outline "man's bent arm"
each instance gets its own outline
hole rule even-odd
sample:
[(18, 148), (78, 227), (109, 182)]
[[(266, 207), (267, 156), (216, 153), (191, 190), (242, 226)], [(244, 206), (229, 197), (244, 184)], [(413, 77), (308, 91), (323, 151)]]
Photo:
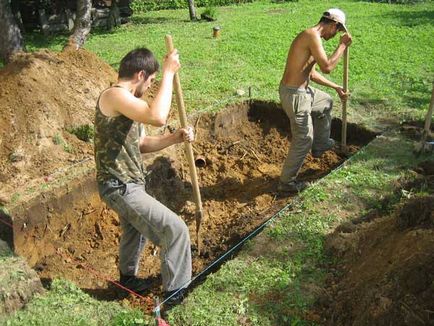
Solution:
[(343, 54), (346, 47), (344, 43), (340, 43), (332, 55), (328, 58), (322, 45), (320, 37), (316, 35), (312, 35), (312, 38), (310, 44), (310, 50), (315, 60), (318, 64), (322, 72), (327, 74), (331, 72), (336, 66), (340, 58)]
[(172, 98), (174, 73), (170, 71), (165, 71), (167, 72), (163, 72), (163, 76), (160, 85), (159, 89), (156, 96), (152, 102), (150, 106), (150, 111), (154, 112), (158, 116), (158, 120), (161, 126), (165, 124), (170, 111)]
[(329, 80), (314, 69), (313, 70), (310, 77), (311, 80), (320, 85), (332, 88), (336, 90), (337, 88), (341, 88), (342, 87), (333, 82)]
[(180, 143), (184, 141), (193, 142), (195, 137), (193, 129), (194, 128), (189, 127), (178, 129), (175, 133), (167, 135), (153, 136), (142, 136), (140, 140), (140, 153), (148, 153), (158, 151), (175, 144)]
[(163, 74), (160, 86), (156, 96), (150, 106), (150, 111), (156, 114), (158, 123), (160, 123), (161, 126), (165, 124), (170, 111), (172, 98), (173, 86), (173, 80), (176, 73), (180, 69), (179, 56), (177, 49), (175, 49), (165, 57), (163, 64)]
[(179, 142), (176, 134), (167, 134), (169, 135), (153, 136), (145, 136), (141, 139), (140, 144), (140, 152), (143, 153), (149, 153), (159, 151), (163, 149)]

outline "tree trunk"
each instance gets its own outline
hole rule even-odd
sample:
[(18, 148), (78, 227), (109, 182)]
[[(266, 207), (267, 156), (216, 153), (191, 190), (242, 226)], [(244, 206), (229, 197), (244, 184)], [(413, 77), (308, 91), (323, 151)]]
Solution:
[(190, 19), (192, 21), (197, 20), (195, 7), (194, 2), (194, 0), (188, 0), (189, 9)]
[(77, 0), (77, 15), (74, 24), (73, 34), (69, 38), (68, 43), (64, 48), (72, 47), (78, 49), (83, 46), (89, 33), (91, 29), (91, 16), (92, 0)]
[(18, 52), (24, 51), (24, 42), (21, 33), (20, 29), (12, 13), (9, 0), (0, 0), (0, 60), (5, 63), (9, 62), (14, 54)]

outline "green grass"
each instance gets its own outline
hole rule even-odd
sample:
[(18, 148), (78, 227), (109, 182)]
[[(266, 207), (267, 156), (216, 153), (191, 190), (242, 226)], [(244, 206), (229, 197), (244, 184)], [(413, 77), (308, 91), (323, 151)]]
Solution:
[[(380, 122), (389, 119), (391, 115), (421, 117), (428, 106), (434, 69), (434, 24), (434, 6), (432, 2), (413, 6), (380, 4), (346, 1), (307, 1), (273, 4), (267, 1), (245, 5), (217, 8), (218, 21), (214, 23), (189, 23), (187, 10), (151, 12), (133, 17), (133, 24), (125, 25), (109, 33), (94, 32), (86, 44), (87, 49), (94, 52), (115, 68), (125, 53), (138, 46), (150, 47), (160, 59), (165, 53), (164, 36), (169, 33), (173, 35), (175, 45), (180, 51), (182, 64), (181, 79), (187, 108), (191, 111), (212, 111), (221, 109), (226, 105), (246, 98), (234, 95), (236, 90), (252, 88), (252, 96), (256, 99), (277, 101), (277, 88), (284, 67), (286, 54), (291, 41), (298, 32), (316, 23), (321, 13), (329, 7), (340, 7), (348, 13), (348, 25), (354, 37), (350, 58), (351, 119), (363, 114)], [(411, 143), (398, 136), (379, 138), (352, 158), (349, 164), (331, 174), (303, 193), (290, 211), (286, 212), (263, 233), (246, 245), (244, 250), (189, 295), (187, 303), (172, 310), (169, 319), (173, 325), (308, 325), (304, 313), (312, 304), (324, 279), (324, 264), (332, 259), (324, 254), (324, 239), (330, 228), (348, 218), (357, 217), (372, 209), (390, 209), (399, 199), (392, 184), (401, 177), (407, 176), (407, 169), (417, 163), (411, 151)], [(58, 324), (70, 323), (87, 325), (116, 323), (122, 325), (147, 324), (140, 315), (110, 303), (98, 303), (71, 285), (60, 283), (45, 296), (37, 298), (25, 309), (8, 321), (10, 325), (39, 325), (47, 314)], [(33, 51), (45, 46), (59, 51), (67, 38), (62, 36), (45, 39), (38, 35), (26, 35), (27, 47)], [(342, 77), (342, 64), (329, 77), (338, 83)], [(220, 39), (212, 39), (212, 27), (218, 24), (222, 27)], [(338, 43), (337, 38), (325, 44), (329, 54)]]
[(412, 152), (412, 143), (398, 135), (390, 134), (387, 136), (378, 138), (354, 156), (342, 167), (316, 183), (301, 194), (290, 210), (282, 214), (268, 229), (246, 246), (239, 256), (227, 263), (216, 273), (209, 277), (205, 283), (196, 289), (189, 295), (187, 303), (174, 309), (170, 316), (171, 325), (239, 325), (241, 320), (248, 321), (247, 325), (309, 325), (314, 323), (305, 319), (305, 314), (319, 295), (327, 271), (326, 265), (334, 260), (324, 253), (324, 241), (331, 228), (345, 221), (362, 216), (369, 210), (378, 209), (382, 212), (387, 212), (398, 204), (405, 193), (396, 190), (396, 181), (403, 179), (410, 180), (415, 177), (408, 170), (426, 157), (415, 158)]
[(139, 311), (134, 311), (128, 308), (123, 307), (116, 303), (108, 302), (99, 302), (83, 292), (73, 284), (67, 281), (61, 280), (54, 280), (51, 286), (51, 290), (45, 295), (38, 296), (27, 305), (25, 310), (20, 311), (10, 318), (6, 320), (0, 316), (0, 324), (10, 326), (45, 325), (43, 326), (72, 325), (117, 325), (121, 326), (125, 325), (148, 325)]
[[(274, 4), (267, 1), (243, 5), (217, 8), (218, 22), (188, 22), (188, 10), (171, 10), (152, 12), (133, 16), (132, 24), (124, 25), (110, 33), (93, 33), (85, 45), (87, 49), (96, 53), (115, 68), (127, 51), (139, 46), (150, 47), (161, 60), (165, 52), (164, 36), (169, 33), (173, 35), (175, 46), (180, 50), (182, 67), (181, 80), (188, 110), (216, 110), (241, 99), (235, 95), (236, 90), (252, 88), (252, 97), (259, 99), (278, 101), (277, 89), (284, 67), (287, 51), (291, 41), (298, 32), (316, 23), (321, 13), (330, 6), (341, 7), (348, 15), (348, 25), (355, 39), (350, 52), (350, 88), (353, 94), (352, 105), (363, 105), (373, 109), (398, 112), (403, 109), (419, 110), (427, 109), (434, 72), (434, 31), (434, 2), (416, 5), (393, 5), (346, 1), (305, 1)], [(32, 34), (27, 39), (28, 48), (32, 50), (46, 46), (59, 51), (65, 38), (59, 37), (47, 41)], [(329, 77), (339, 83), (342, 79), (342, 64)], [(212, 28), (215, 24), (221, 26), (221, 37), (217, 39), (212, 38)], [(328, 53), (332, 52), (338, 42), (337, 38), (325, 43)]]

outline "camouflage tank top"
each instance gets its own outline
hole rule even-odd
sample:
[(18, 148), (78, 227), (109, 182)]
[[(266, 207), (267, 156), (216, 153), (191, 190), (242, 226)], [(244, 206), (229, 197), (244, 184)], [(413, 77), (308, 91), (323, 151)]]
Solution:
[(95, 122), (95, 128), (94, 147), (97, 176), (97, 181), (100, 183), (113, 179), (117, 179), (123, 183), (127, 183), (132, 182), (141, 184), (145, 184), (145, 176), (144, 169), (139, 147), (139, 143), (140, 137), (144, 131), (141, 123), (132, 120), (123, 115), (112, 117), (105, 116), (101, 111), (99, 107), (99, 98), (96, 105)]

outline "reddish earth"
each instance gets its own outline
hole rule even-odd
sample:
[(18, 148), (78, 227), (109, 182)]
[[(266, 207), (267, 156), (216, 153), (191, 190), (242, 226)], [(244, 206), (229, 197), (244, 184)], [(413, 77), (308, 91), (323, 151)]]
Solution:
[(408, 194), (417, 189), (423, 189), (428, 195), (412, 198), (405, 198), (389, 213), (374, 210), (365, 216), (340, 227), (328, 238), (327, 243), (330, 254), (339, 258), (339, 265), (329, 267), (328, 287), (324, 291), (324, 295), (319, 302), (319, 315), (325, 316), (324, 324), (331, 325), (434, 325), (434, 160), (422, 162), (416, 170), (419, 174), (416, 182), (404, 183), (398, 190)]
[[(73, 127), (92, 124), (95, 103), (99, 92), (116, 79), (114, 70), (91, 53), (80, 51), (53, 53), (46, 51), (23, 55), (0, 71), (0, 168), (0, 199), (8, 208), (13, 219), (15, 250), (27, 259), (45, 280), (61, 276), (71, 280), (99, 298), (112, 299), (117, 298), (112, 288), (108, 286), (101, 274), (117, 279), (119, 228), (118, 217), (101, 203), (95, 191), (92, 145), (79, 139), (68, 131)], [(206, 114), (190, 118), (196, 124), (198, 141), (194, 145), (196, 154), (204, 157), (205, 167), (198, 169), (199, 178), (204, 206), (205, 218), (202, 224), (202, 247), (200, 256), (193, 244), (193, 267), (196, 274), (285, 205), (288, 199), (276, 198), (275, 189), (280, 167), (289, 146), (291, 137), (287, 117), (274, 103), (251, 102), (233, 106), (216, 115)], [(189, 226), (194, 244), (195, 240), (194, 205), (191, 201), (191, 187), (182, 145), (166, 151), (160, 155), (151, 155), (145, 158), (151, 173), (148, 178), (148, 190), (183, 218)], [(312, 180), (322, 177), (344, 161), (345, 157), (333, 150), (326, 152), (319, 160), (308, 156), (300, 175), (301, 179)], [(148, 244), (141, 263), (140, 275), (155, 281), (151, 293), (160, 293), (158, 249)], [(372, 139), (373, 134), (354, 125), (349, 125), (349, 146), (351, 154)], [(333, 126), (334, 138), (339, 139), (340, 123), (335, 119)], [(6, 225), (1, 225), (0, 234), (5, 234)], [(171, 118), (170, 123), (176, 126), (177, 122)], [(169, 131), (158, 129), (154, 133)], [(95, 269), (100, 276), (94, 276)]]

